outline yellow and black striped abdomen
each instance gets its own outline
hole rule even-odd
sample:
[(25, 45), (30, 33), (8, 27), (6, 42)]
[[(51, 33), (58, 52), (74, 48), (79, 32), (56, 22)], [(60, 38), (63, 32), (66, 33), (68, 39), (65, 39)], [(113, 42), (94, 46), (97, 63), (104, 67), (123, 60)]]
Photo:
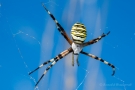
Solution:
[(84, 25), (84, 24), (79, 23), (75, 23), (72, 27), (71, 31), (71, 35), (73, 39), (74, 42), (80, 44), (84, 42), (86, 38), (87, 35), (86, 28)]

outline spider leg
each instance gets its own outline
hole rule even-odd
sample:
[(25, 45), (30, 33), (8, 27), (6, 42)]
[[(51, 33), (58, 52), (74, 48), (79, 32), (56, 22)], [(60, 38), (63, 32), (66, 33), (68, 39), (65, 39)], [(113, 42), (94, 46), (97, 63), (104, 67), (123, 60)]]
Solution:
[(87, 46), (91, 44), (93, 44), (97, 42), (103, 38), (103, 37), (107, 36), (110, 32), (110, 31), (106, 34), (103, 33), (100, 37), (99, 35), (99, 37), (89, 41), (85, 43), (83, 43), (83, 46)]
[(78, 60), (79, 54), (74, 54), (74, 56), (76, 60), (77, 65), (79, 66), (80, 65)]
[(80, 65), (78, 59), (78, 55), (75, 55), (73, 52), (72, 54), (72, 66), (74, 66), (74, 56), (76, 58), (76, 62), (78, 66)]
[(72, 66), (74, 66), (74, 55), (72, 51)]
[(76, 60), (78, 66), (80, 66), (80, 64), (78, 60), (78, 56)]
[(53, 15), (53, 13), (52, 15), (48, 9), (47, 9), (43, 3), (42, 4), (42, 5), (47, 12), (54, 21), (56, 24), (56, 26), (59, 31), (64, 37), (68, 42), (71, 46), (72, 42), (68, 36), (63, 28), (58, 22)]
[(70, 48), (62, 52), (54, 58), (53, 59), (53, 60), (50, 66), (48, 66), (38, 81), (35, 85), (35, 87), (36, 87), (43, 77), (47, 72), (51, 67), (52, 69), (52, 66), (56, 64), (57, 61), (61, 59), (67, 55), (74, 50), (71, 49), (73, 48)]
[(108, 66), (112, 67), (113, 71), (112, 77), (115, 73), (115, 66), (108, 62), (92, 54), (91, 54), (81, 51), (81, 53), (91, 57), (104, 63), (105, 64), (110, 65)]
[(49, 63), (54, 61), (54, 59), (50, 59), (52, 60), (49, 60), (45, 62), (35, 69), (28, 74), (30, 75), (31, 74), (40, 68)]

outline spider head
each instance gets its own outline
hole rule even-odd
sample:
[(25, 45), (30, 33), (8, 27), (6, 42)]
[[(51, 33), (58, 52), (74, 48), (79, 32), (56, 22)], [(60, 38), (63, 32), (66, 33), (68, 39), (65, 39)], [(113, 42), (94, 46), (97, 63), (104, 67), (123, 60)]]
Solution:
[(84, 25), (85, 24), (79, 23), (75, 23), (72, 27), (71, 31), (71, 35), (74, 43), (81, 44), (85, 41), (87, 35), (86, 28)]

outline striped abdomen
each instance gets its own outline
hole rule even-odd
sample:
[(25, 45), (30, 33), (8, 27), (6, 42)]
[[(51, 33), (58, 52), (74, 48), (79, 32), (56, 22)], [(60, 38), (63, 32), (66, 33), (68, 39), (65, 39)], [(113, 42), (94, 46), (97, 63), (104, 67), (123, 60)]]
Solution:
[(71, 35), (73, 39), (74, 43), (80, 44), (84, 42), (85, 40), (87, 35), (86, 28), (84, 25), (84, 24), (79, 23), (75, 23), (72, 27), (71, 31)]

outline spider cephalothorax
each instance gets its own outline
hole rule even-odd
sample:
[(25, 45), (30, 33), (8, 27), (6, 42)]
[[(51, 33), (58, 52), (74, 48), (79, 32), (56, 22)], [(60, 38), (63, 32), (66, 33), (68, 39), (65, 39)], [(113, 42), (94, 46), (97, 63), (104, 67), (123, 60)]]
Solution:
[(80, 23), (75, 23), (72, 27), (71, 31), (71, 35), (74, 43), (81, 44), (85, 41), (87, 35), (86, 26), (85, 28), (84, 24)]
[[(56, 56), (56, 57), (49, 60), (45, 62), (38, 67), (34, 70), (29, 73), (29, 75), (31, 74), (40, 68), (49, 63), (51, 63), (46, 69), (38, 81), (35, 86), (37, 86), (37, 85), (40, 81), (50, 68), (54, 65), (61, 59), (70, 53), (75, 54), (71, 56), (75, 56), (74, 55), (77, 57), (76, 60), (78, 65), (79, 65), (78, 58), (78, 56), (80, 53), (88, 56), (95, 59), (100, 61), (104, 63), (105, 64), (110, 65), (108, 66), (112, 67), (113, 71), (113, 75), (112, 73), (113, 76), (115, 72), (115, 66), (108, 62), (92, 54), (87, 53), (83, 51), (82, 52), (83, 47), (93, 44), (97, 42), (103, 38), (103, 37), (107, 36), (110, 32), (109, 32), (106, 34), (103, 33), (102, 35), (97, 38), (94, 39), (87, 42), (84, 42), (86, 38), (87, 35), (86, 30), (86, 26), (85, 28), (84, 24), (79, 23), (75, 23), (72, 27), (71, 32), (71, 34), (73, 41), (70, 39), (63, 28), (58, 22), (55, 18), (47, 9), (44, 5), (43, 3), (44, 10), (45, 9), (50, 16), (54, 21), (56, 25), (56, 26), (60, 33), (61, 33), (71, 46), (70, 48), (62, 52)], [(74, 65), (74, 59), (72, 59), (72, 65)]]

